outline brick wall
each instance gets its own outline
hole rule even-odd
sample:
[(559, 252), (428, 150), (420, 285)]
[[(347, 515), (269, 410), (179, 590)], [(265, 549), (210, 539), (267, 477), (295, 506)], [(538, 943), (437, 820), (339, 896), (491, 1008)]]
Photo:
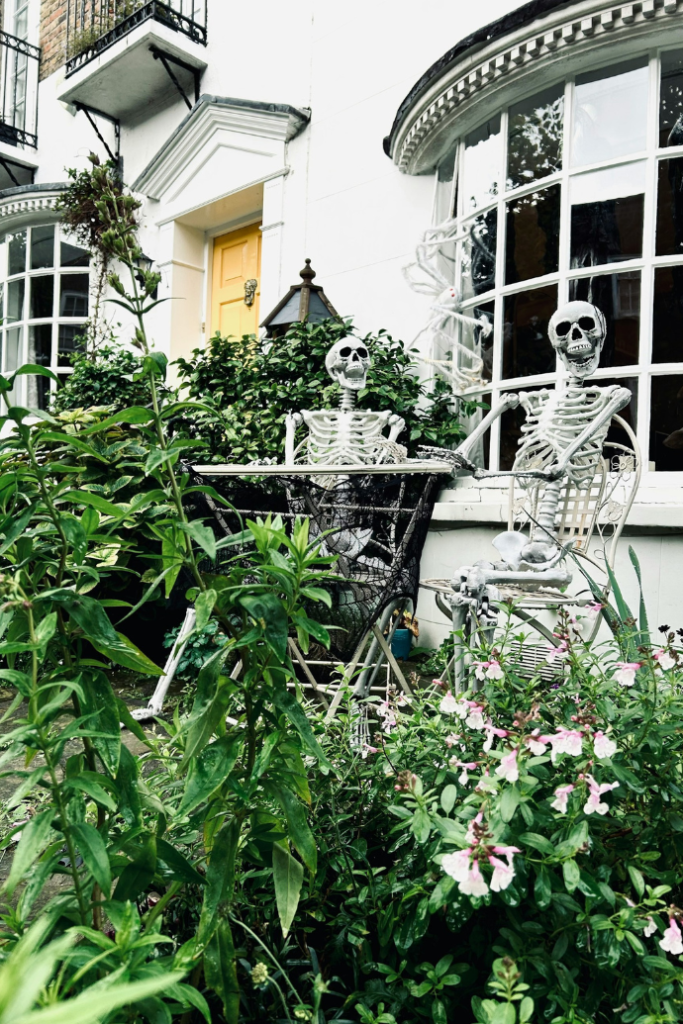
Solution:
[(40, 33), (40, 45), (42, 49), (42, 56), (40, 72), (40, 80), (46, 78), (64, 64), (66, 56), (67, 0), (41, 0)]

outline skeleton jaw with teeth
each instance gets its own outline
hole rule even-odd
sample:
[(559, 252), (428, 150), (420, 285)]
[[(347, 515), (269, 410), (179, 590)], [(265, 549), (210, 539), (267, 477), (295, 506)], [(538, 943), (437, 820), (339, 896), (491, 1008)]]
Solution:
[(606, 323), (603, 314), (597, 307), (586, 301), (572, 301), (563, 306), (553, 314), (548, 327), (549, 338), (555, 350), (572, 377), (580, 381), (592, 375), (598, 367), (606, 333)]

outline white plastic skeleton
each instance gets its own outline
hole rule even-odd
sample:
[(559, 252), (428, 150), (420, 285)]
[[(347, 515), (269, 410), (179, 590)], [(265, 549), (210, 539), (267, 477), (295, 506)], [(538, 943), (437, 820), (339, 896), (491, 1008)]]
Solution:
[(432, 296), (434, 300), (430, 308), (430, 315), (427, 323), (414, 340), (415, 345), (425, 336), (431, 337), (430, 351), (434, 352), (447, 347), (453, 349), (457, 360), (446, 360), (423, 356), (423, 362), (437, 367), (452, 384), (454, 393), (461, 395), (473, 390), (478, 390), (485, 381), (483, 377), (484, 362), (477, 347), (472, 349), (455, 340), (449, 330), (455, 321), (472, 326), (479, 331), (480, 338), (488, 338), (494, 326), (487, 317), (474, 318), (460, 312), (461, 296), (457, 289), (452, 286), (439, 268), (439, 258), (448, 258), (445, 250), (461, 239), (458, 233), (458, 223), (456, 219), (450, 219), (425, 232), (421, 241), (417, 246), (415, 261), (402, 269), (409, 286), (416, 292)]
[[(462, 629), (468, 614), (474, 615), (484, 633), (494, 630), (497, 619), (497, 584), (523, 584), (527, 589), (540, 586), (563, 587), (571, 581), (571, 574), (560, 564), (567, 551), (559, 544), (556, 521), (563, 488), (568, 480), (581, 490), (590, 487), (602, 456), (602, 450), (612, 417), (630, 403), (631, 391), (618, 385), (584, 387), (584, 380), (596, 371), (607, 330), (601, 310), (586, 301), (573, 301), (558, 309), (550, 320), (548, 333), (553, 346), (570, 375), (566, 388), (506, 395), (450, 457), (456, 467), (467, 469), (478, 479), (511, 475), (518, 478), (522, 487), (540, 489), (537, 515), (528, 537), (520, 531), (505, 531), (492, 541), (504, 560), (496, 563), (484, 561), (459, 568), (452, 583), (454, 593), (451, 599), (454, 629)], [(527, 414), (512, 471), (491, 472), (475, 467), (466, 456), (496, 418), (520, 403)], [(424, 453), (448, 459), (448, 453), (440, 449), (423, 449)]]
[[(356, 409), (357, 393), (365, 387), (371, 360), (367, 347), (359, 339), (345, 338), (332, 347), (326, 356), (326, 368), (331, 378), (341, 385), (341, 397), (338, 409), (295, 412), (288, 415), (286, 421), (285, 465), (306, 464), (358, 466), (403, 461), (406, 457), (406, 449), (395, 441), (406, 425), (401, 417), (388, 411), (377, 412)], [(302, 422), (308, 427), (308, 437), (295, 449), (295, 431)], [(389, 426), (389, 436), (385, 437), (383, 432)]]

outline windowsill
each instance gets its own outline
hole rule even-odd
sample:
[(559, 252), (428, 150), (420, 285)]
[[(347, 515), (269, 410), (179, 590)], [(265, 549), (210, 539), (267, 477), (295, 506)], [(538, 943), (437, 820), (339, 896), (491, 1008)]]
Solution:
[[(442, 491), (435, 506), (432, 518), (432, 529), (455, 529), (469, 525), (506, 525), (508, 520), (508, 487), (499, 480), (485, 481), (474, 481), (469, 478), (463, 477), (454, 480)], [(683, 473), (665, 473), (644, 472), (636, 499), (627, 520), (627, 526), (669, 529), (683, 529)]]

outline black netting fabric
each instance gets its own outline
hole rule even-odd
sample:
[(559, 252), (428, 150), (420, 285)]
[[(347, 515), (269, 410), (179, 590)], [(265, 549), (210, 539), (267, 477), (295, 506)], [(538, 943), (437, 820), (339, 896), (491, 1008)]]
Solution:
[(392, 599), (409, 598), (416, 602), (419, 583), (420, 559), (440, 482), (438, 476), (418, 474), (389, 474), (312, 479), (304, 477), (271, 476), (255, 479), (194, 474), (194, 483), (210, 485), (233, 506), (234, 512), (197, 493), (198, 514), (213, 517), (217, 534), (237, 533), (246, 519), (278, 514), (290, 525), (297, 516), (310, 519), (310, 538), (323, 537), (323, 554), (339, 556), (333, 570), (341, 579), (326, 586), (332, 597), (332, 608), (325, 611), (325, 621), (333, 626), (331, 654), (347, 663), (366, 632)]

